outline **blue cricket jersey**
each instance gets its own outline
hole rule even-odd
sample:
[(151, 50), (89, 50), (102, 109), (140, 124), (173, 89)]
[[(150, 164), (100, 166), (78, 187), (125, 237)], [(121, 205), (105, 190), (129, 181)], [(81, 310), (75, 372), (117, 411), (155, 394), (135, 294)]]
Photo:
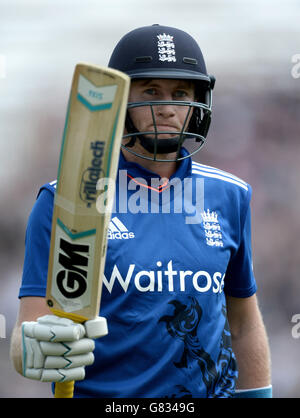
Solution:
[[(135, 163), (127, 162), (121, 153), (117, 182), (115, 202), (108, 233), (108, 246), (101, 302), (101, 315), (107, 318), (109, 330), (108, 335), (96, 341), (94, 365), (86, 367), (86, 379), (75, 383), (75, 396), (82, 397), (220, 397), (229, 397), (233, 394), (238, 371), (234, 354), (231, 347), (230, 332), (226, 316), (226, 295), (244, 298), (256, 293), (256, 284), (252, 269), (250, 201), (252, 188), (239, 178), (218, 169), (193, 162), (190, 158), (181, 161), (176, 172), (168, 181), (159, 180), (159, 176)], [(41, 189), (29, 219), (26, 234), (25, 258), (22, 282), (19, 297), (30, 296), (45, 296), (53, 205), (56, 182), (45, 184)]]

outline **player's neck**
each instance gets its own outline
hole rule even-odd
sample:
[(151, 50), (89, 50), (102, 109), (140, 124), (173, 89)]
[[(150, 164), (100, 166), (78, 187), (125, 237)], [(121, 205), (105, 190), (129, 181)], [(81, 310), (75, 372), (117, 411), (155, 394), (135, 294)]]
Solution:
[[(144, 168), (157, 174), (162, 178), (170, 178), (175, 172), (177, 168), (177, 164), (175, 161), (165, 162), (151, 161), (153, 160), (144, 159), (135, 155), (131, 153), (126, 150), (122, 149), (123, 154), (125, 159), (130, 162), (134, 162), (138, 164)], [(166, 158), (166, 156), (163, 157)]]

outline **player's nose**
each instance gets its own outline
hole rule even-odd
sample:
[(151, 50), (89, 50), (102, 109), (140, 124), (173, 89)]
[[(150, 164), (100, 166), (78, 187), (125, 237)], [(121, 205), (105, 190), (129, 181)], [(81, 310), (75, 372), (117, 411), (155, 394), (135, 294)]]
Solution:
[[(176, 107), (174, 104), (170, 103), (162, 103), (161, 105), (157, 105), (156, 108), (156, 113), (161, 116), (167, 118), (175, 116), (176, 112)], [(165, 98), (162, 100), (170, 102), (172, 101), (172, 98)]]

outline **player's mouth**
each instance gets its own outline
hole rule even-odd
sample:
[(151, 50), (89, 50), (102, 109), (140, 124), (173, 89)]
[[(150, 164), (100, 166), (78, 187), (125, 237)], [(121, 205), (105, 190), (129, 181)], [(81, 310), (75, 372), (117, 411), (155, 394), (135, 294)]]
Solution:
[[(156, 126), (156, 130), (159, 131), (176, 132), (178, 132), (179, 128), (172, 125), (164, 124), (157, 124)], [(151, 126), (152, 130), (155, 130), (154, 127), (155, 126)]]
[(158, 136), (156, 136), (160, 139), (161, 138), (173, 137), (178, 135), (178, 132), (180, 132), (180, 128), (177, 127), (173, 125), (165, 124), (156, 124), (156, 126), (152, 125), (149, 128), (148, 132), (152, 131), (153, 133), (158, 132)]

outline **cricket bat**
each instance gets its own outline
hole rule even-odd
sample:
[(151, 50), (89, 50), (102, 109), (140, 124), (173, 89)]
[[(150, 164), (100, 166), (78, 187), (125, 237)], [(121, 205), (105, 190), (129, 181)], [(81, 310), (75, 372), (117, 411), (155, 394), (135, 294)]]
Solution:
[[(108, 226), (114, 199), (114, 187), (106, 189), (105, 210), (100, 213), (96, 208), (97, 199), (102, 191), (97, 189), (97, 182), (107, 177), (113, 185), (116, 177), (127, 106), (130, 78), (120, 71), (79, 62), (75, 68), (71, 88), (61, 148), (52, 222), (46, 301), (53, 314), (82, 323), (99, 315), (101, 292), (106, 255)], [(62, 382), (55, 385), (55, 397), (73, 397), (74, 382)]]

